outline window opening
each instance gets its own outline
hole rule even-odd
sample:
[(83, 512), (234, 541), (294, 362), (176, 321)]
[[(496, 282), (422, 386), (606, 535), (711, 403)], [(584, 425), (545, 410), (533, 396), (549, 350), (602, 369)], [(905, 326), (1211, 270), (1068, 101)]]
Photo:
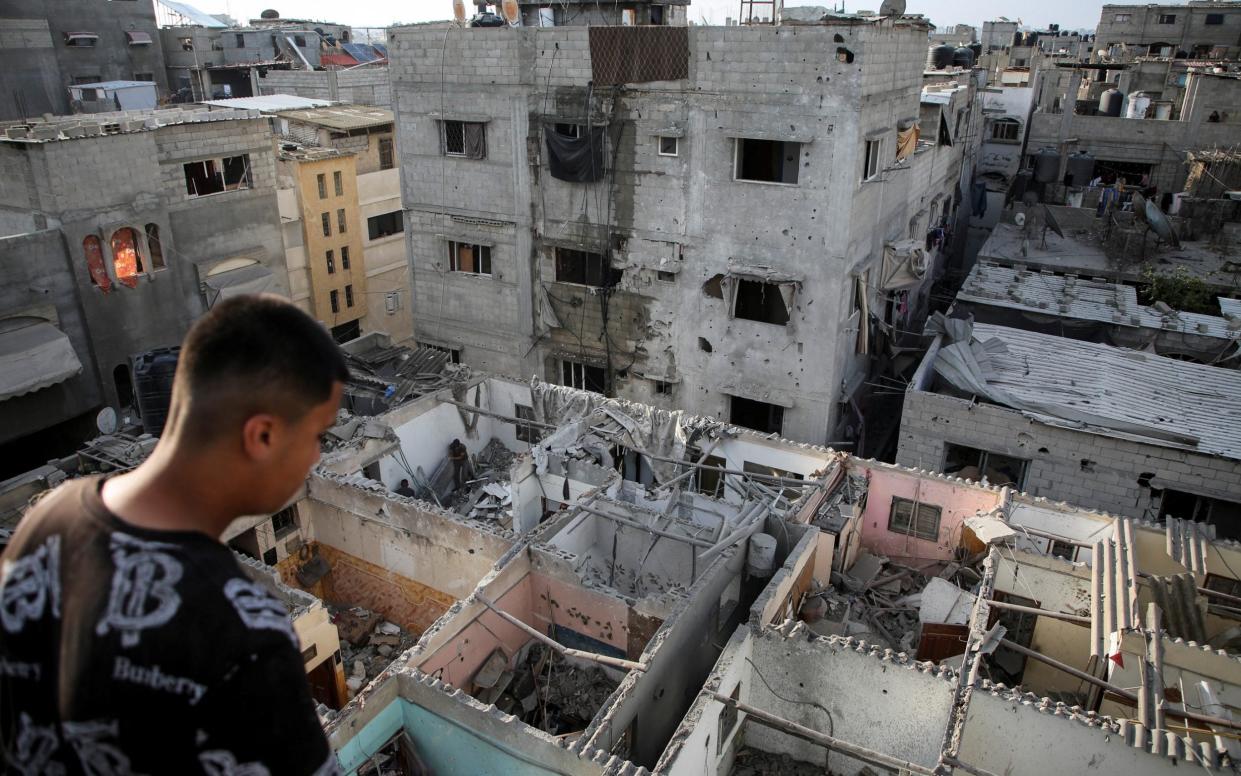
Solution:
[(1233, 502), (1202, 495), (1170, 489), (1153, 490), (1151, 495), (1160, 494), (1158, 516), (1161, 522), (1168, 516), (1202, 522), (1215, 526), (1218, 537), (1222, 539), (1241, 539), (1241, 503)]
[(128, 364), (123, 363), (116, 366), (113, 372), (114, 384), (117, 395), (118, 405), (123, 408), (135, 406), (133, 391), (133, 384)]
[(99, 237), (94, 235), (87, 235), (83, 241), (83, 250), (85, 255), (88, 271), (92, 284), (107, 292), (111, 287), (111, 279), (107, 272), (103, 256), (102, 243)]
[(659, 144), (658, 154), (662, 156), (670, 156), (674, 157), (678, 155), (679, 147), (679, 139), (674, 136), (661, 136), (658, 138)]
[(613, 286), (620, 281), (621, 271), (612, 269), (607, 263), (603, 254), (572, 249), (555, 247), (555, 280), (559, 282), (572, 283), (590, 286)]
[(568, 138), (579, 139), (581, 136), (581, 125), (569, 123), (555, 123), (554, 128), (556, 133)]
[(353, 292), (352, 285), (346, 285), (345, 290), (346, 306), (351, 309), (354, 305), (354, 297)]
[(1224, 22), (1224, 14), (1214, 13), (1212, 14), (1207, 14), (1204, 21), (1205, 25), (1222, 25)]
[(561, 384), (575, 388), (600, 393), (605, 393), (605, 370), (601, 367), (565, 360), (561, 360)]
[(1158, 24), (1168, 25), (1175, 24), (1176, 20), (1176, 14), (1160, 14), (1158, 18)]
[(461, 242), (449, 241), (448, 246), (450, 271), (457, 272), (492, 275), (491, 259), (491, 247), (486, 245), (472, 244)]
[(330, 290), (330, 306), (332, 314), (339, 313), (339, 292), (336, 290)]
[(235, 36), (235, 47), (240, 48), (245, 48), (245, 41), (244, 34), (238, 33)]
[(148, 255), (150, 258), (152, 269), (162, 269), (166, 267), (158, 225), (154, 223), (149, 223), (145, 225), (145, 233), (147, 240)]
[(782, 183), (792, 185), (798, 182), (800, 143), (776, 141), (751, 138), (737, 138), (734, 178), (741, 181)]
[(343, 176), (341, 171), (336, 171), (333, 173), (334, 187), (335, 196), (343, 196)]
[(368, 218), (368, 235), (370, 240), (374, 240), (400, 233), (404, 231), (402, 215), (402, 211), (397, 210)]
[(941, 512), (941, 507), (922, 503), (918, 503), (915, 517), (915, 502), (901, 497), (893, 497), (888, 526), (889, 531), (932, 541), (936, 541), (938, 537)]
[(318, 195), (321, 200), (327, 198), (326, 178), (325, 174), (318, 174), (317, 179)]
[(274, 535), (277, 540), (281, 539), (296, 531), (297, 527), (296, 522), (296, 506), (291, 506), (273, 515), (271, 519), (272, 527)]
[(381, 170), (393, 169), (395, 165), (394, 163), (393, 140), (390, 138), (380, 138), (378, 143), (380, 167)]
[(882, 144), (880, 139), (866, 141), (864, 149), (864, 166), (862, 178), (864, 181), (872, 179), (878, 175), (879, 171), (879, 166), (880, 152)]
[(349, 246), (341, 246), (340, 251), (342, 270), (350, 270), (350, 263)]
[(671, 283), (675, 282), (676, 273), (666, 271), (658, 270), (656, 274), (659, 281), (664, 282)]
[(326, 251), (326, 265), (328, 274), (335, 274), (336, 269), (335, 266), (334, 252), (331, 248)]
[[(533, 444), (538, 442), (540, 438), (539, 431), (532, 425), (525, 423), (519, 423), (515, 425), (516, 440)], [(533, 408), (527, 405), (515, 404), (515, 415), (518, 419), (526, 421), (534, 421), (534, 416)]]
[(757, 321), (777, 325), (787, 325), (790, 317), (788, 307), (780, 284), (762, 282), (736, 278), (736, 298), (733, 314), (735, 318)]
[(1019, 122), (1015, 119), (1003, 118), (995, 121), (992, 125), (992, 139), (1003, 142), (1015, 142), (1019, 140), (1020, 126)]
[(989, 484), (998, 486), (1013, 485), (1019, 489), (1023, 488), (1029, 460), (991, 452), (967, 446), (948, 443), (945, 447), (945, 461), (942, 469), (944, 473), (971, 480), (980, 481), (985, 477)]
[(321, 215), (321, 223), (323, 236), (327, 237), (331, 235), (331, 224), (330, 213), (324, 211)]
[(234, 190), (251, 188), (249, 164), (249, 154), (239, 156), (185, 163), (183, 167), (188, 195), (193, 196), (202, 196)]
[(337, 215), (338, 231), (342, 234), (346, 233), (347, 229), (346, 220), (346, 213), (345, 209), (337, 209)]
[(442, 137), (443, 151), (446, 155), (480, 159), (486, 158), (485, 124), (478, 122), (471, 122), (447, 120), (442, 122)]
[(729, 422), (735, 425), (765, 433), (782, 433), (784, 408), (778, 405), (744, 398), (737, 396), (730, 396), (730, 418)]
[(118, 281), (132, 287), (136, 285), (137, 276), (144, 271), (140, 255), (137, 248), (137, 241), (134, 229), (125, 227), (114, 232), (110, 241), (113, 258), (114, 273)]

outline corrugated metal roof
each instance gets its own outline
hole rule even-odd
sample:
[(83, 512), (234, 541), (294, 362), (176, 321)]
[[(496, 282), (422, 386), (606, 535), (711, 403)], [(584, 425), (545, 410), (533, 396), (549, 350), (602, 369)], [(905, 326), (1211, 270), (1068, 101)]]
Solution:
[(250, 109), (273, 112), (331, 106), (331, 101), (284, 94), (274, 94), (261, 96), (223, 99), (203, 101), (208, 105), (250, 110)]
[(152, 81), (138, 81), (116, 80), (114, 81), (108, 81), (79, 84), (73, 84), (68, 88), (75, 89), (90, 88), (99, 89), (112, 90), (145, 87), (155, 89), (156, 83)]
[(225, 23), (208, 14), (201, 11), (189, 4), (170, 0), (159, 0), (159, 3), (168, 9), (185, 17), (190, 23), (209, 28), (223, 28), (228, 27)]
[(1241, 330), (1229, 329), (1228, 320), (1222, 317), (1185, 312), (1164, 315), (1155, 308), (1139, 304), (1136, 289), (1130, 286), (1082, 277), (1030, 271), (979, 261), (968, 275), (957, 298), (962, 301), (1021, 310), (1066, 318), (1100, 321), (1120, 326), (1155, 329), (1233, 340), (1241, 339)]
[(1218, 299), (1223, 315), (1230, 318), (1241, 318), (1241, 299), (1233, 299), (1225, 297), (1218, 297)]
[(967, 340), (943, 346), (935, 362), (936, 373), (961, 389), (1024, 412), (1039, 422), (1076, 428), (1090, 433), (1135, 438), (1149, 444), (1190, 449), (1241, 461), (1241, 371), (1202, 365), (1141, 352), (986, 324), (977, 323)]

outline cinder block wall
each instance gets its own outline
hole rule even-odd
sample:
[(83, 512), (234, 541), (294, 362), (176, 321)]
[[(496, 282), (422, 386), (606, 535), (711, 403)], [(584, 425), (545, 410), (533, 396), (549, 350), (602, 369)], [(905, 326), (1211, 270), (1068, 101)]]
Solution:
[(1154, 518), (1159, 503), (1152, 501), (1149, 487), (1139, 483), (1139, 478), (1178, 490), (1241, 502), (1241, 462), (1208, 455), (1041, 424), (1028, 419), (1010, 409), (922, 391), (907, 393), (902, 415), (897, 464), (938, 471), (944, 463), (945, 443), (959, 444), (1029, 460), (1024, 491), (1028, 493), (1120, 515)]

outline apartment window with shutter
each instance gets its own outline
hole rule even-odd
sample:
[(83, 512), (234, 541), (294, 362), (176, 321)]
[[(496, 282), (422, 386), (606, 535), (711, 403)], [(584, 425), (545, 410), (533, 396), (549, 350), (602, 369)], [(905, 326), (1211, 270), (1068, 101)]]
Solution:
[(326, 237), (331, 235), (331, 225), (330, 214), (324, 211), (321, 215), (322, 234)]
[(346, 211), (343, 209), (337, 209), (337, 215), (338, 229), (339, 233), (343, 234), (347, 231), (346, 224)]
[(343, 196), (343, 179), (342, 172), (336, 170), (333, 174), (335, 196)]
[(346, 270), (350, 270), (350, 261), (349, 246), (342, 246), (340, 249), (341, 261), (342, 269)]
[(346, 285), (345, 290), (346, 306), (350, 308), (354, 307), (354, 297), (352, 287), (352, 285)]
[(380, 138), (378, 146), (379, 151), (380, 167), (381, 170), (394, 169), (394, 159), (393, 139), (389, 138)]
[(321, 200), (327, 198), (326, 178), (325, 174), (319, 174), (316, 176), (317, 180), (318, 195)]
[(330, 249), (326, 251), (326, 265), (328, 274), (334, 274), (336, 270), (335, 266), (334, 251)]
[(336, 290), (330, 290), (330, 305), (332, 313), (339, 313), (339, 292)]
[(941, 507), (922, 503), (899, 497), (893, 497), (888, 526), (889, 531), (932, 541), (937, 541), (941, 515)]

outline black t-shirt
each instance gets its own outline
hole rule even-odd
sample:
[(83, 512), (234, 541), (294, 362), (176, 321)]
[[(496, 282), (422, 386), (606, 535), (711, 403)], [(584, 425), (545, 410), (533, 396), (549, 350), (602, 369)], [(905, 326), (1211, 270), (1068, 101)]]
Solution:
[(202, 533), (148, 530), (128, 525), (107, 510), (100, 496), (102, 478), (72, 480), (46, 497), (25, 516), (0, 560), (0, 756), (8, 773), (185, 774), (260, 776), (267, 774), (334, 774), (340, 771), (314, 711), (296, 637), (284, 605), (246, 574), (226, 547)]

